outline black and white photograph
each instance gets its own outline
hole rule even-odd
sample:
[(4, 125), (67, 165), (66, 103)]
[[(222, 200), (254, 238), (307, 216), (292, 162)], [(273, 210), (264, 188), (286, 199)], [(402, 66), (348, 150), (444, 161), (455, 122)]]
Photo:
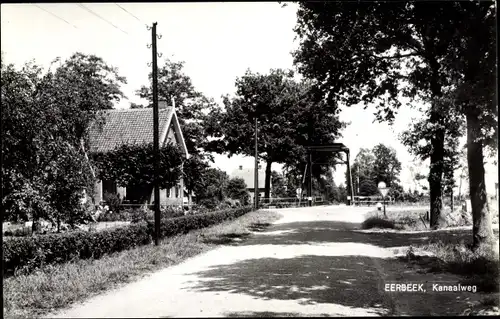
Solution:
[(342, 1), (157, 2), (1, 3), (1, 162), (3, 305), (3, 318), (134, 318), (500, 316), (500, 283), (498, 177), (497, 2), (490, 0), (386, 1), (350, 0)]

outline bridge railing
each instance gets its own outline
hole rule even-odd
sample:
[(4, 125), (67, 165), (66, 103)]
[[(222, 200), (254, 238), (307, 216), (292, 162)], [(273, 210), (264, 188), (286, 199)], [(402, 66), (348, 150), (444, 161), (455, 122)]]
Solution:
[[(309, 201), (308, 203), (307, 197), (300, 199), (296, 197), (284, 197), (280, 198), (263, 198), (259, 199), (259, 208), (277, 208), (298, 207), (305, 207), (309, 206)], [(312, 205), (315, 206), (320, 205), (324, 205), (325, 203), (322, 197), (318, 196), (319, 197), (313, 197)]]
[[(377, 204), (378, 203), (383, 203), (384, 199), (380, 196), (354, 196), (353, 204), (356, 206), (372, 206)], [(388, 197), (385, 200), (385, 204), (388, 205), (392, 205), (395, 203), (394, 198)]]

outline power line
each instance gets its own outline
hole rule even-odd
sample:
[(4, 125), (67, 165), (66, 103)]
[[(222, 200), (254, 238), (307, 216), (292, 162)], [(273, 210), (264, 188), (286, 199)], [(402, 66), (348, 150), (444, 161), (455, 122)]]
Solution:
[(127, 13), (133, 17), (142, 24), (144, 23), (136, 16), (124, 8), (120, 5), (116, 3), (114, 4), (117, 6)]
[(36, 4), (33, 4), (33, 5), (51, 15), (59, 19), (72, 26), (76, 29), (78, 29), (77, 27), (66, 20), (62, 18), (48, 10), (43, 8)]
[(79, 6), (97, 17), (106, 22), (115, 28), (128, 35), (128, 33), (118, 27), (106, 19), (102, 17), (96, 13), (92, 10), (86, 7), (82, 4), (76, 4)]

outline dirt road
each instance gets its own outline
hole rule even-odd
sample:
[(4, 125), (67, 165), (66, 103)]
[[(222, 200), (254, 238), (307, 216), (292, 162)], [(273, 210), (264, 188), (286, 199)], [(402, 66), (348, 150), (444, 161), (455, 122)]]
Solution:
[[(357, 230), (366, 213), (374, 208), (331, 206), (321, 207), (277, 210), (284, 216), (264, 232), (257, 233), (244, 242), (222, 247), (190, 259), (179, 265), (164, 269), (140, 280), (94, 298), (48, 317), (70, 318), (75, 317), (202, 317), (241, 316), (370, 316), (391, 315), (440, 315), (461, 314), (469, 301), (479, 300), (481, 294), (464, 292), (433, 292), (429, 290), (433, 283), (458, 284), (461, 279), (455, 275), (428, 273), (421, 267), (410, 267), (402, 258), (406, 252), (405, 246), (427, 240), (431, 234), (364, 233)], [(427, 292), (385, 292), (386, 285), (392, 283), (413, 283), (422, 284)]]

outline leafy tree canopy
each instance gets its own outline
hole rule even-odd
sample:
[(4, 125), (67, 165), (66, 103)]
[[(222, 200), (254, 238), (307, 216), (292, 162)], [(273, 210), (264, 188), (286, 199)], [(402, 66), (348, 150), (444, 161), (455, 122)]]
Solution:
[[(283, 163), (298, 170), (303, 170), (306, 160), (306, 152), (305, 145), (331, 143), (340, 135), (340, 130), (345, 126), (330, 109), (328, 105), (320, 101), (315, 101), (313, 93), (314, 88), (310, 83), (294, 81), (292, 71), (277, 69), (266, 74), (254, 73), (247, 69), (246, 74), (236, 80), (236, 94), (234, 98), (226, 96), (224, 100), (225, 109), (212, 113), (207, 132), (216, 139), (209, 143), (209, 149), (219, 153), (227, 153), (230, 157), (234, 154), (241, 154), (254, 157), (255, 129), (255, 118), (258, 118), (258, 143), (259, 157), (266, 162), (266, 197), (269, 197), (271, 169), (271, 163)], [(315, 176), (319, 176), (326, 168), (320, 165), (315, 165)], [(322, 154), (323, 158), (316, 158), (321, 162), (331, 161), (336, 157)]]
[(2, 169), (2, 186), (4, 193), (2, 200), (8, 216), (13, 219), (44, 218), (74, 222), (84, 214), (83, 208), (79, 202), (84, 188), (90, 194), (93, 188), (93, 175), (85, 155), (86, 133), (91, 122), (98, 118), (99, 110), (109, 108), (124, 95), (120, 92), (120, 84), (125, 83), (125, 79), (119, 76), (117, 70), (107, 64), (98, 56), (76, 53), (63, 62), (58, 59), (59, 65), (45, 72), (33, 62), (26, 63), (20, 70), (2, 60), (1, 98), (2, 102), (2, 151), (4, 162)]
[[(207, 115), (216, 105), (215, 101), (205, 96), (200, 92), (196, 90), (190, 77), (183, 72), (184, 62), (166, 59), (163, 65), (159, 66), (158, 71), (158, 96), (159, 100), (165, 100), (170, 106), (172, 99), (174, 100), (180, 124), (189, 154), (199, 154), (203, 152), (205, 145), (208, 141), (204, 130), (204, 123)], [(137, 92), (140, 97), (148, 100), (151, 108), (153, 99), (152, 92), (152, 73), (149, 74), (150, 85), (141, 87)], [(136, 103), (133, 107), (140, 107)]]
[[(100, 179), (116, 181), (117, 185), (122, 187), (135, 186), (147, 186), (151, 188), (154, 186), (154, 160), (153, 143), (147, 144), (125, 144), (111, 151), (104, 153), (94, 153), (93, 158), (98, 168), (98, 175)], [(182, 173), (181, 166), (183, 162), (183, 157), (179, 148), (170, 143), (159, 148), (159, 158), (158, 169), (159, 175), (158, 179), (160, 188), (167, 189), (171, 188), (177, 185)]]
[(242, 205), (244, 205), (248, 204), (249, 200), (249, 193), (248, 193), (246, 184), (243, 178), (234, 177), (236, 178), (230, 178), (227, 184), (227, 194), (229, 198), (236, 199), (240, 201)]

